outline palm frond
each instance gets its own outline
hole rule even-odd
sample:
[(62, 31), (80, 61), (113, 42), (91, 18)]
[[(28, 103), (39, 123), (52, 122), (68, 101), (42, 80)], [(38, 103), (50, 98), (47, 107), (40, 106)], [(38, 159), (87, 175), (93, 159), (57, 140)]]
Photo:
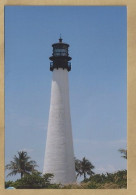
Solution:
[(121, 156), (122, 157), (126, 159), (127, 159), (127, 149), (119, 149), (118, 151), (123, 154), (125, 155)]
[(25, 174), (29, 174), (33, 171), (35, 171), (35, 167), (39, 166), (35, 163), (37, 162), (33, 160), (29, 160), (32, 159), (26, 154), (28, 153), (24, 151), (20, 151), (19, 153), (18, 151), (18, 156), (14, 155), (13, 160), (14, 161), (10, 161), (10, 163), (5, 166), (5, 169), (10, 170), (12, 171), (8, 174), (8, 176), (15, 175), (18, 173), (21, 173), (21, 177)]

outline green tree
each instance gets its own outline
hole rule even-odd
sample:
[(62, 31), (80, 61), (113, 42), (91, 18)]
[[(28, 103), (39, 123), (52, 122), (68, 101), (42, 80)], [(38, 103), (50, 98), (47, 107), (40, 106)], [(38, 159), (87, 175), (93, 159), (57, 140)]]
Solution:
[(47, 188), (45, 189), (53, 188), (51, 189), (56, 188), (54, 189), (59, 188), (59, 185), (57, 184), (51, 184), (50, 182), (53, 177), (53, 174), (48, 173), (43, 175), (41, 174), (43, 173), (41, 173), (37, 171), (38, 172), (33, 172), (32, 174), (28, 175), (26, 175), (20, 179), (14, 182), (14, 183), (11, 185), (17, 189), (42, 189)]
[(127, 159), (127, 149), (119, 149), (118, 151), (124, 155), (122, 156), (120, 157), (122, 157), (126, 159)]
[(5, 184), (5, 188), (11, 187), (14, 182), (12, 181), (6, 181)]
[(84, 177), (84, 181), (86, 179), (86, 175), (87, 175), (91, 176), (95, 173), (91, 170), (95, 168), (94, 167), (91, 162), (84, 157), (81, 162), (81, 175), (85, 176)]
[(24, 175), (29, 174), (34, 171), (36, 171), (35, 168), (36, 166), (37, 168), (37, 165), (35, 161), (33, 160), (29, 160), (32, 159), (28, 156), (27, 152), (23, 151), (19, 151), (21, 152), (18, 152), (18, 156), (15, 155), (12, 162), (11, 160), (10, 163), (6, 165), (5, 169), (6, 167), (6, 169), (12, 171), (6, 176), (10, 176), (15, 175), (19, 173), (21, 175), (21, 179)]
[(118, 171), (114, 173), (98, 174), (96, 174), (94, 175), (82, 182), (82, 184), (86, 184), (86, 186), (85, 187), (89, 189), (96, 189), (94, 188), (101, 189), (113, 189), (126, 188), (127, 186), (127, 171), (125, 170), (120, 170), (122, 171)]
[(84, 180), (86, 180), (86, 175), (90, 175), (91, 176), (95, 173), (91, 170), (95, 168), (94, 167), (91, 162), (84, 157), (82, 160), (75, 159), (75, 169), (77, 173), (77, 177), (80, 176), (84, 175), (82, 176), (84, 176)]
[(87, 182), (91, 181), (91, 183), (100, 183), (98, 184), (104, 183), (106, 176), (103, 174), (94, 174), (94, 175), (82, 182), (88, 183)]

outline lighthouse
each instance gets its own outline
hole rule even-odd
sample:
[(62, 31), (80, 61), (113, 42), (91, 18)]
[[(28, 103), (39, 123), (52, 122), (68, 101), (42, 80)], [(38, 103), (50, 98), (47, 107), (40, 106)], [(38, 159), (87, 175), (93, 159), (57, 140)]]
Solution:
[(76, 182), (75, 167), (73, 144), (72, 131), (70, 111), (69, 92), (69, 88), (68, 73), (71, 69), (71, 65), (70, 60), (72, 59), (69, 55), (68, 49), (70, 45), (62, 42), (62, 38), (60, 36), (59, 42), (52, 45), (53, 49), (52, 55), (49, 59), (51, 60), (50, 65), (50, 71), (52, 71), (51, 95), (50, 104), (49, 116), (47, 133), (45, 153), (44, 166), (43, 173), (52, 173), (54, 176), (52, 180), (52, 183), (70, 184)]

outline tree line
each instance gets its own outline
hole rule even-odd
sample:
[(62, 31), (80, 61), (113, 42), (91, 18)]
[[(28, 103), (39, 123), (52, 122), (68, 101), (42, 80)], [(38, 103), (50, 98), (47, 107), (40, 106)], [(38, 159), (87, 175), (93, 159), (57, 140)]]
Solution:
[[(83, 176), (83, 181), (81, 181), (78, 185), (77, 183), (73, 184), (66, 185), (58, 184), (53, 184), (52, 185), (51, 180), (54, 176), (53, 174), (49, 173), (44, 174), (44, 175), (38, 171), (37, 170), (38, 165), (37, 165), (36, 161), (32, 160), (31, 159), (25, 151), (20, 151), (19, 153), (18, 151), (18, 156), (16, 155), (14, 156), (12, 161), (9, 161), (11, 162), (4, 167), (11, 172), (6, 176), (12, 176), (18, 174), (20, 174), (20, 179), (16, 180), (15, 182), (11, 181), (5, 182), (5, 188), (7, 188), (11, 186), (16, 188), (19, 189), (40, 189), (44, 188), (59, 189), (66, 189), (64, 188), (71, 189), (98, 189), (104, 189), (113, 188), (111, 189), (126, 188), (127, 186), (127, 171), (125, 170), (114, 172), (116, 173), (96, 174), (93, 171), (94, 167), (95, 168), (93, 164), (87, 159), (84, 156), (82, 160), (80, 160), (75, 158), (75, 164), (76, 178)], [(123, 154), (123, 158), (127, 159), (127, 150), (123, 149), (119, 149), (119, 152)]]

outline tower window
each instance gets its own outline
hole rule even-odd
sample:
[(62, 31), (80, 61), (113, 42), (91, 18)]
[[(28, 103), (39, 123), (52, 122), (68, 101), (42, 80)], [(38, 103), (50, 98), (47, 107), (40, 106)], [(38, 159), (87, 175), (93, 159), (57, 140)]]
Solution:
[(55, 48), (53, 52), (53, 55), (56, 56), (67, 56), (68, 54), (67, 49), (59, 49)]

